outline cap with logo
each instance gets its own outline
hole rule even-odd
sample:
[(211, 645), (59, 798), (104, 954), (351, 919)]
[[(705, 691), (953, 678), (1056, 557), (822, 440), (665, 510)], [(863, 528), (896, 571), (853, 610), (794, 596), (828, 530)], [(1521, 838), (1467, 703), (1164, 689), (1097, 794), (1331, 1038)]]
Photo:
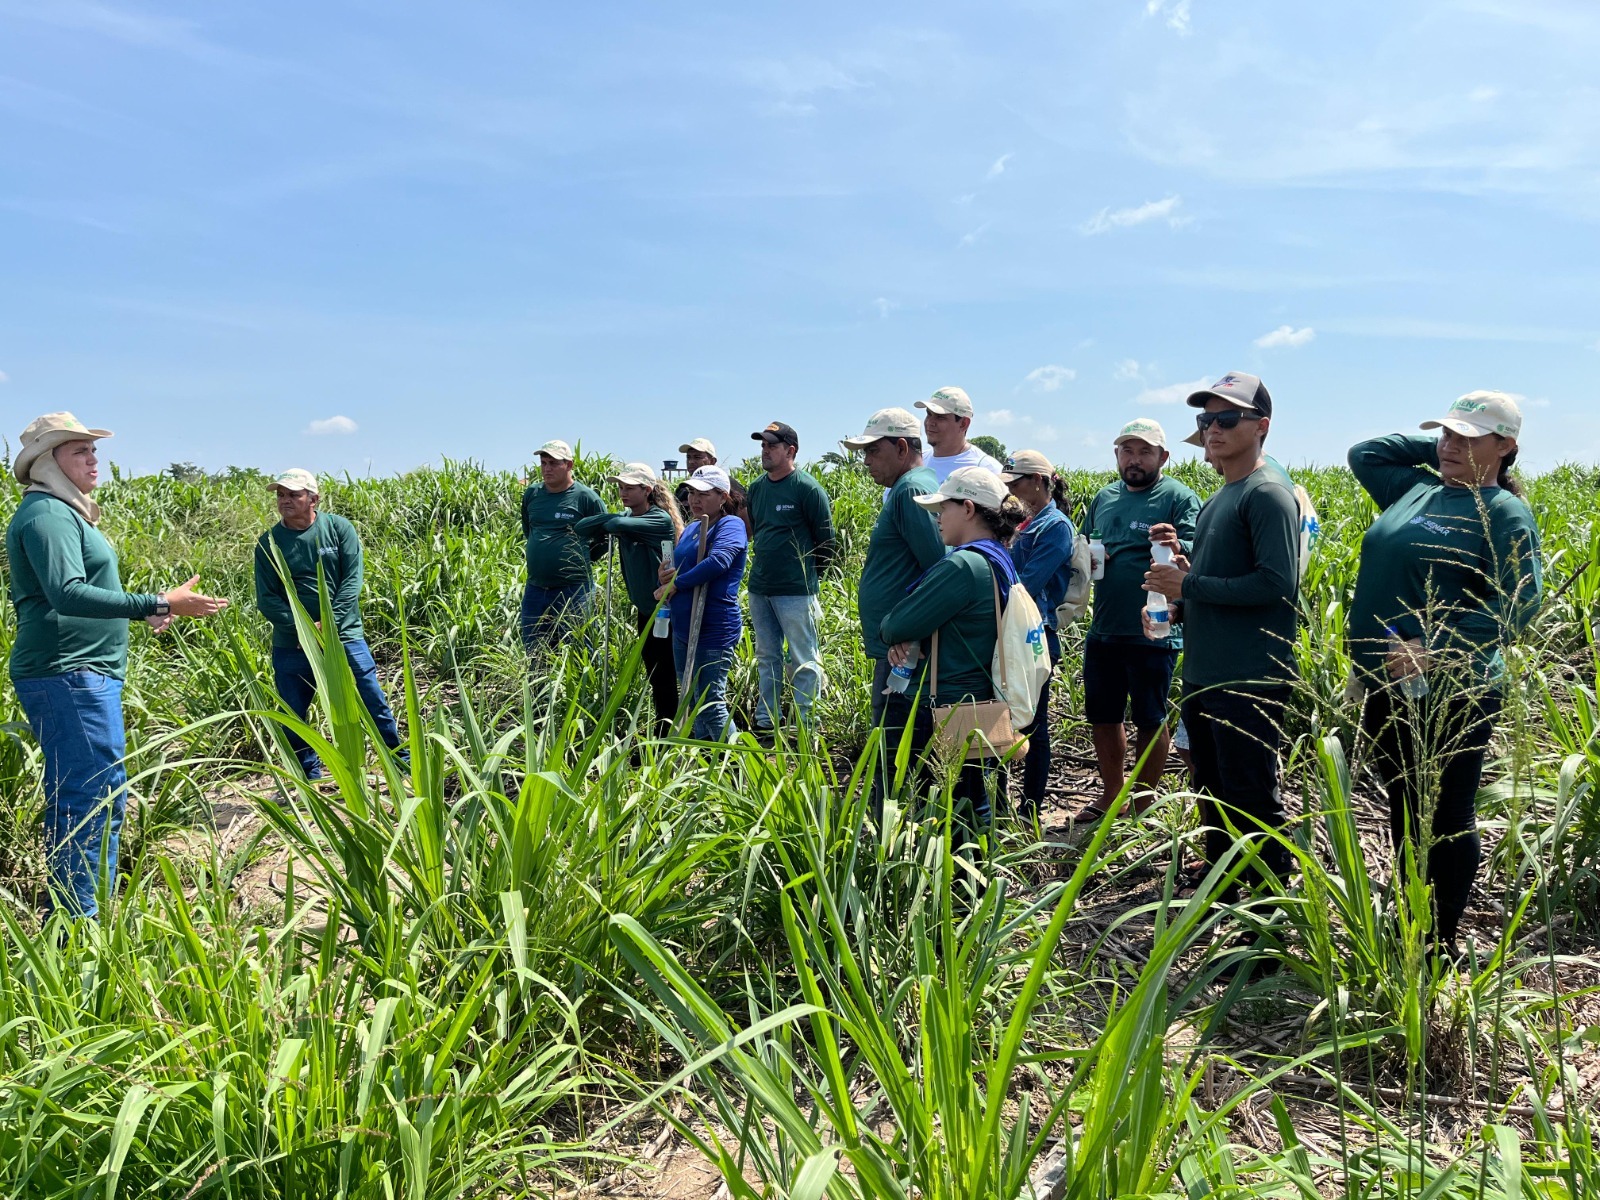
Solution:
[(1130, 440), (1141, 440), (1152, 446), (1163, 449), (1167, 447), (1166, 435), (1162, 426), (1155, 419), (1145, 418), (1137, 418), (1124, 426), (1113, 440), (1114, 447)]
[(887, 438), (919, 438), (923, 435), (920, 423), (913, 414), (904, 408), (891, 407), (876, 411), (867, 423), (864, 432), (859, 436), (841, 439), (841, 444), (850, 449), (863, 449), (879, 440)]
[(686, 454), (691, 451), (703, 453), (713, 458), (717, 457), (714, 445), (709, 439), (702, 437), (696, 437), (679, 446), (679, 452)]
[(72, 441), (105, 439), (113, 436), (109, 430), (86, 428), (71, 412), (56, 412), (38, 417), (22, 431), (19, 450), (13, 462), (13, 474), (19, 482), (26, 484), (31, 482), (29, 470), (33, 462), (42, 455), (58, 446)]
[(999, 509), (1010, 493), (1000, 476), (983, 467), (963, 467), (952, 472), (934, 493), (914, 496), (916, 503), (930, 509), (938, 509), (946, 500), (969, 500), (978, 505), (993, 509)]
[(1473, 438), (1493, 433), (1508, 438), (1519, 437), (1522, 421), (1522, 413), (1517, 398), (1505, 392), (1480, 390), (1468, 393), (1454, 402), (1443, 418), (1421, 422), (1420, 428), (1424, 430), (1446, 428), (1464, 437)]
[(731, 481), (728, 472), (720, 466), (708, 465), (695, 470), (686, 481), (689, 487), (702, 492), (714, 491), (731, 492)]
[(658, 478), (655, 472), (648, 464), (641, 462), (630, 462), (614, 475), (610, 476), (611, 480), (619, 484), (651, 487), (657, 482)]
[(1009, 482), (1032, 475), (1054, 476), (1054, 466), (1043, 453), (1035, 450), (1021, 450), (1010, 455), (1007, 459), (1000, 477), (1004, 482)]
[(793, 447), (798, 448), (799, 444), (797, 433), (791, 425), (776, 421), (771, 423), (762, 430), (751, 434), (752, 439), (771, 444), (786, 444)]
[[(1243, 410), (1254, 411), (1265, 417), (1272, 416), (1272, 397), (1258, 377), (1244, 372), (1229, 372), (1210, 387), (1191, 394), (1187, 399), (1188, 406), (1202, 408), (1213, 398), (1220, 398)], [(1198, 430), (1184, 439), (1187, 444), (1199, 446), (1205, 442)]]
[(552, 438), (539, 448), (539, 453), (548, 455), (558, 462), (572, 462), (572, 447), (568, 445), (559, 438)]
[(916, 407), (935, 413), (970, 418), (974, 415), (973, 405), (967, 393), (960, 387), (950, 386), (937, 389), (928, 400), (916, 402)]
[(281, 488), (289, 491), (319, 493), (319, 485), (316, 476), (310, 471), (299, 468), (291, 468), (280, 473), (269, 482), (269, 489), (274, 490)]

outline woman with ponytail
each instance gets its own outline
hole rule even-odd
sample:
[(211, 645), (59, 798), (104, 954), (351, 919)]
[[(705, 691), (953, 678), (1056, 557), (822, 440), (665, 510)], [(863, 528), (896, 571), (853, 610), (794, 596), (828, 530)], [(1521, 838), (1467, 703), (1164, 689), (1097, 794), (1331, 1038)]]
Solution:
[[(1006, 546), (1027, 514), (995, 473), (983, 467), (970, 467), (954, 470), (935, 492), (915, 497), (916, 503), (938, 513), (941, 538), (952, 551), (927, 570), (882, 620), (880, 631), (892, 667), (915, 661), (913, 678), (907, 691), (921, 694), (913, 718), (913, 746), (920, 751), (932, 740), (932, 707), (997, 699), (998, 684), (991, 675), (997, 637), (996, 584), (1003, 604), (1018, 576)], [(963, 762), (953, 789), (957, 819), (969, 839), (980, 847), (991, 823), (992, 807), (990, 792), (998, 776), (995, 760)], [(939, 634), (938, 694), (927, 694), (926, 669), (935, 631)], [(886, 731), (893, 746), (897, 731)]]
[[(574, 529), (578, 535), (593, 538), (607, 533), (617, 540), (625, 588), (636, 609), (636, 621), (641, 635), (652, 622), (656, 606), (654, 598), (663, 544), (671, 546), (682, 533), (683, 520), (671, 495), (649, 465), (637, 462), (628, 464), (610, 479), (616, 484), (625, 512), (598, 514), (580, 519)], [(662, 736), (669, 732), (678, 709), (678, 689), (670, 638), (650, 637), (645, 638), (643, 660), (652, 694), (657, 733)]]
[(1365, 688), (1363, 724), (1388, 793), (1398, 893), (1409, 869), (1425, 874), (1433, 888), (1435, 948), (1451, 952), (1481, 856), (1475, 809), (1487, 745), (1502, 702), (1505, 647), (1532, 621), (1543, 597), (1538, 528), (1511, 471), (1523, 418), (1515, 398), (1505, 393), (1477, 391), (1461, 397), (1440, 420), (1423, 422), (1422, 430), (1439, 429), (1438, 439), (1398, 434), (1363, 442), (1349, 451), (1350, 468), (1380, 510), (1365, 536), (1347, 629), (1356, 678)]
[[(1028, 514), (1010, 544), (1010, 554), (1020, 579), (1041, 612), (1053, 672), (1061, 654), (1055, 615), (1072, 579), (1072, 559), (1076, 530), (1064, 510), (1064, 484), (1045, 455), (1034, 450), (1022, 450), (1008, 457), (1001, 479)], [(1030, 739), (1023, 767), (1022, 816), (1036, 819), (1045, 794), (1052, 762), (1049, 711), (1050, 680), (1047, 676), (1038, 699), (1034, 722), (1018, 732)]]

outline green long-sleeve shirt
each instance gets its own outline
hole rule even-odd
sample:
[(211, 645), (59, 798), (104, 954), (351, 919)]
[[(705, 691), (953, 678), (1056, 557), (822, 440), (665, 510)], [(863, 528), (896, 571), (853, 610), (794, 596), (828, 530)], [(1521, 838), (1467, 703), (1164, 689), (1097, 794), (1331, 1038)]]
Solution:
[(797, 469), (779, 481), (762, 474), (748, 489), (748, 507), (752, 531), (753, 560), (747, 578), (747, 590), (753, 594), (776, 596), (818, 594), (818, 575), (830, 564), (836, 546), (829, 496), (815, 478), (805, 471)]
[(10, 593), (17, 612), (17, 630), (9, 661), (12, 679), (35, 679), (89, 669), (118, 680), (125, 678), (129, 640), (129, 622), (155, 613), (156, 595), (123, 592), (117, 556), (105, 537), (64, 501), (42, 492), (25, 493), (7, 528), (6, 542), (10, 573)]
[(1287, 686), (1296, 676), (1294, 648), (1297, 620), (1299, 514), (1284, 473), (1262, 466), (1243, 479), (1225, 485), (1202, 505), (1196, 523), (1191, 570), (1182, 583), (1182, 618), (1185, 629), (1184, 684), (1186, 691), (1222, 686), (1256, 689)]
[(284, 558), (298, 600), (314, 620), (320, 619), (320, 600), (318, 590), (318, 566), (320, 562), (341, 644), (364, 639), (359, 599), (363, 583), (363, 556), (359, 537), (349, 520), (333, 513), (317, 513), (311, 525), (304, 530), (294, 530), (279, 522), (261, 535), (256, 546), (254, 567), (256, 606), (272, 625), (272, 646), (291, 649), (299, 644), (288, 593), (271, 555), (275, 544)]
[(1370, 684), (1389, 678), (1384, 664), (1390, 624), (1403, 639), (1421, 638), (1432, 653), (1463, 653), (1477, 679), (1495, 680), (1503, 671), (1502, 649), (1536, 616), (1543, 594), (1538, 529), (1528, 503), (1499, 486), (1476, 490), (1445, 484), (1439, 477), (1436, 438), (1398, 434), (1362, 442), (1349, 451), (1349, 466), (1381, 511), (1364, 536), (1355, 591), (1347, 626), (1348, 643), (1356, 668)]
[(1200, 499), (1188, 486), (1164, 474), (1144, 491), (1131, 490), (1120, 480), (1102, 489), (1089, 504), (1083, 529), (1099, 533), (1106, 550), (1105, 576), (1094, 584), (1094, 604), (1089, 636), (1102, 640), (1141, 645), (1164, 645), (1175, 650), (1183, 645), (1182, 625), (1173, 625), (1174, 632), (1163, 642), (1152, 642), (1144, 636), (1140, 613), (1148, 597), (1142, 586), (1151, 561), (1149, 529), (1162, 522), (1174, 525), (1186, 556), (1192, 551)]
[(656, 607), (654, 593), (658, 586), (657, 571), (662, 558), (661, 547), (663, 542), (673, 545), (677, 536), (670, 515), (663, 509), (652, 507), (639, 517), (627, 512), (597, 514), (581, 518), (574, 527), (579, 536), (591, 538), (609, 534), (617, 539), (622, 572), (628, 596), (641, 614), (651, 613)]
[(575, 530), (579, 519), (606, 512), (604, 505), (594, 491), (581, 482), (573, 481), (565, 491), (552, 493), (539, 483), (528, 487), (523, 496), (521, 510), (522, 531), (525, 538), (528, 582), (538, 587), (557, 588), (592, 580), (591, 561), (604, 553), (604, 539), (592, 541)]
[(938, 490), (933, 472), (924, 466), (907, 471), (888, 489), (871, 534), (858, 586), (858, 610), (867, 657), (876, 659), (885, 657), (888, 648), (878, 633), (884, 616), (906, 595), (906, 589), (926, 570), (946, 555), (936, 516), (915, 502), (914, 497)]
[(903, 598), (882, 618), (879, 637), (888, 645), (915, 640), (923, 650), (911, 688), (922, 687), (934, 630), (940, 633), (938, 680), (938, 694), (922, 700), (943, 706), (967, 699), (980, 702), (996, 698), (991, 672), (996, 643), (995, 586), (993, 568), (980, 553), (956, 550), (934, 565), (913, 592)]

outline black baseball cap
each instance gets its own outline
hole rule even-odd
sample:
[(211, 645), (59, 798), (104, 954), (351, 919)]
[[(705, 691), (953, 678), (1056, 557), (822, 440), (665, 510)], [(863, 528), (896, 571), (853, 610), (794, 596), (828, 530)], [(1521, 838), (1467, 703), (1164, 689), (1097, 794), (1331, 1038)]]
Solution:
[(776, 421), (771, 423), (763, 430), (751, 434), (751, 439), (771, 444), (786, 444), (798, 449), (799, 444), (798, 435), (793, 427), (785, 423)]

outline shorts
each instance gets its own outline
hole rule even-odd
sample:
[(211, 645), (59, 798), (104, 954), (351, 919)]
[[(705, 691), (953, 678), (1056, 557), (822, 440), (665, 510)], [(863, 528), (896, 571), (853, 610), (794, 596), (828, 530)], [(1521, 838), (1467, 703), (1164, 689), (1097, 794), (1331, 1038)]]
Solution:
[(1084, 642), (1083, 675), (1085, 698), (1085, 716), (1091, 725), (1122, 725), (1130, 712), (1133, 723), (1138, 730), (1152, 730), (1164, 724), (1170, 711), (1170, 692), (1179, 651), (1161, 646), (1144, 646), (1089, 637)]

